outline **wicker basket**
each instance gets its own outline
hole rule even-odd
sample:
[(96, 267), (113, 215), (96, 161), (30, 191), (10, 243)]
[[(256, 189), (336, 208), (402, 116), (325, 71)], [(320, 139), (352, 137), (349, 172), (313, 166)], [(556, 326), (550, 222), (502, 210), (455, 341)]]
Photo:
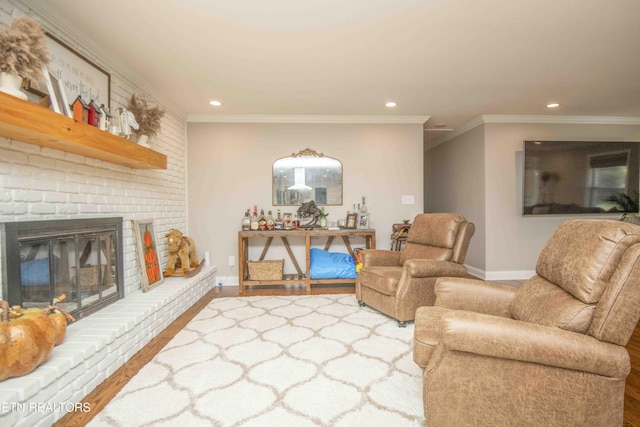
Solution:
[(284, 259), (281, 260), (249, 261), (248, 260), (249, 280), (260, 280), (264, 281), (271, 280), (283, 280), (283, 271)]

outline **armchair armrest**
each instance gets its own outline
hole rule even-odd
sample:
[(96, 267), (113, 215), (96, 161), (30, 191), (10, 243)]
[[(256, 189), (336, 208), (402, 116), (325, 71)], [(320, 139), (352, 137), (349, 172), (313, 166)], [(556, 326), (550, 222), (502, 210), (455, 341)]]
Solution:
[(400, 267), (400, 252), (396, 251), (377, 249), (367, 249), (362, 252), (362, 262), (364, 267), (369, 266), (387, 266)]
[(511, 317), (510, 312), (510, 305), (516, 294), (517, 288), (507, 285), (479, 280), (460, 278), (445, 278), (447, 277), (436, 280), (435, 289), (436, 298), (435, 305), (458, 310), (463, 310), (505, 317)]
[(563, 330), (558, 328), (528, 323), (506, 318), (464, 311), (453, 311), (443, 315), (441, 341), (447, 349), (479, 354), (487, 356), (533, 363), (591, 373), (614, 378), (625, 378), (630, 371), (630, 361), (628, 353), (624, 347), (609, 343), (599, 341), (592, 337)]
[(462, 277), (466, 276), (467, 272), (466, 268), (462, 264), (454, 263), (456, 262), (428, 259), (409, 259), (404, 262), (403, 269), (408, 272), (411, 278), (421, 278), (434, 277), (453, 276)]

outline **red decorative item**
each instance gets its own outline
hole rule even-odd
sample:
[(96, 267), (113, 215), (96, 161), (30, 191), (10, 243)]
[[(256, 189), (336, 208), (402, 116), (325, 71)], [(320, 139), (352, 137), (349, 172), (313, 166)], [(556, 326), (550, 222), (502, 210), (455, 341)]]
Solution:
[(149, 280), (149, 284), (152, 284), (160, 280), (160, 269), (158, 260), (157, 255), (153, 247), (153, 239), (150, 233), (146, 227), (143, 236), (143, 241), (145, 248), (145, 254), (144, 256), (147, 276)]

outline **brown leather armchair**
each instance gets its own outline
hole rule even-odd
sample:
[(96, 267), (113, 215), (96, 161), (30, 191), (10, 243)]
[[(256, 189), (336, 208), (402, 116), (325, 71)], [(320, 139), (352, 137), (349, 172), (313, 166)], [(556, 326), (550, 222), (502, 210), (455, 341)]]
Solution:
[(416, 316), (414, 335), (414, 361), (424, 369), (423, 382), (424, 411), (429, 427), (470, 425), (481, 426), (620, 426), (623, 422), (625, 380), (630, 370), (630, 359), (625, 347), (640, 317), (640, 227), (619, 221), (597, 220), (571, 220), (564, 223), (555, 231), (542, 250), (537, 263), (536, 274), (519, 288), (501, 284), (468, 279), (445, 278), (437, 281), (435, 306), (418, 308)]
[(435, 300), (434, 285), (437, 278), (444, 276), (456, 276), (463, 277), (468, 273), (463, 264), (470, 240), (475, 230), (474, 224), (470, 223), (461, 215), (452, 213), (417, 214), (408, 234), (406, 245), (402, 251), (378, 250), (364, 250), (362, 257), (363, 265), (356, 280), (355, 291), (357, 299), (361, 306), (367, 305), (399, 321), (399, 326), (406, 326), (406, 322), (413, 320), (418, 306), (433, 305)]

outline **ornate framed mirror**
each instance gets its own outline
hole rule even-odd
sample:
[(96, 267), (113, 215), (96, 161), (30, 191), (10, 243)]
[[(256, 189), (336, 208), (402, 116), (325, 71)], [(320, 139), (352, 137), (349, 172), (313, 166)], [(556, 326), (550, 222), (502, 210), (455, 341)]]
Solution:
[(343, 178), (342, 165), (340, 161), (308, 148), (288, 157), (278, 159), (273, 164), (273, 173), (272, 190), (274, 206), (299, 205), (304, 202), (314, 200), (317, 205), (342, 205), (343, 185)]

